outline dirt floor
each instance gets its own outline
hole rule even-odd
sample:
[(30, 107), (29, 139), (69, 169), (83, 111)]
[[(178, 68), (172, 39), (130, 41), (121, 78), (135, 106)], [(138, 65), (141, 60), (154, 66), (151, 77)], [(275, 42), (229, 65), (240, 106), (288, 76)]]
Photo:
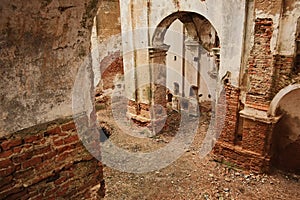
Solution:
[[(133, 199), (137, 200), (148, 199), (244, 199), (300, 199), (300, 189), (299, 176), (291, 174), (287, 174), (277, 170), (268, 175), (266, 174), (256, 174), (241, 170), (235, 167), (229, 163), (223, 164), (214, 161), (213, 155), (209, 154), (204, 158), (200, 158), (199, 153), (200, 147), (209, 125), (210, 113), (208, 109), (202, 109), (199, 125), (192, 143), (185, 150), (182, 156), (181, 156), (165, 168), (155, 170), (151, 172), (141, 173), (130, 173), (118, 170), (104, 164), (104, 175), (106, 187), (106, 195), (104, 199), (110, 200)], [(123, 121), (119, 118), (126, 118), (125, 113), (120, 111), (117, 117), (110, 112), (111, 109), (109, 105), (98, 105), (98, 111), (97, 113), (100, 126), (104, 127), (106, 134), (110, 135), (108, 140), (119, 147), (130, 152), (150, 152), (161, 148), (173, 141), (180, 119), (180, 114), (169, 110), (167, 122), (169, 126), (166, 130), (154, 137), (142, 137), (135, 134), (131, 126), (135, 125), (129, 124), (131, 128), (125, 129), (129, 122)], [(182, 125), (184, 131), (191, 131), (188, 123)], [(117, 151), (114, 156), (118, 157)], [(103, 145), (107, 142), (106, 140)]]

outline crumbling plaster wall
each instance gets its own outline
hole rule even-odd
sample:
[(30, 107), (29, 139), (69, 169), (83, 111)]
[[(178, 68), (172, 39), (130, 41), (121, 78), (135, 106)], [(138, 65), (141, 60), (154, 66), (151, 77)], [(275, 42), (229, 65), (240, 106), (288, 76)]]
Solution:
[(0, 132), (2, 135), (14, 132), (37, 124), (72, 115), (71, 93), (78, 68), (89, 54), (91, 29), (93, 17), (97, 9), (97, 0), (74, 0), (76, 1), (47, 0), (39, 1), (35, 0), (30, 3), (23, 1), (16, 1), (2, 0), (0, 7), (0, 31), (1, 29), (0, 44), (1, 82), (0, 84), (1, 92), (0, 96), (1, 100), (0, 111), (1, 109)]
[(103, 83), (99, 81), (101, 80), (102, 73), (109, 67), (109, 62), (102, 63), (103, 60), (111, 60), (110, 63), (114, 62), (115, 54), (119, 54), (122, 58), (122, 48), (121, 29), (120, 6), (119, 0), (102, 0), (99, 4), (99, 8), (96, 16), (94, 20), (94, 31), (92, 39), (93, 44), (92, 49), (92, 53), (94, 53), (93, 58), (94, 84), (95, 88), (100, 83), (100, 87)]
[[(258, 61), (259, 59), (254, 49), (256, 41), (255, 36), (255, 28), (256, 24), (253, 20), (265, 19), (269, 19), (271, 23), (269, 32), (270, 32), (269, 52), (263, 50), (261, 54), (269, 55), (270, 65), (270, 72), (264, 73), (269, 85), (265, 90), (269, 90), (269, 96), (265, 97), (267, 98), (266, 104), (262, 110), (267, 110), (271, 99), (272, 99), (279, 90), (292, 83), (291, 74), (295, 52), (295, 40), (297, 24), (297, 21), (300, 15), (300, 4), (298, 0), (276, 1), (265, 1), (261, 0), (259, 1), (248, 1), (248, 7), (247, 24), (246, 28), (244, 56), (241, 74), (241, 100), (244, 105), (247, 99), (243, 92), (249, 91), (250, 83), (248, 70), (249, 60), (255, 54)], [(245, 84), (245, 75), (248, 76), (248, 83), (246, 83), (246, 88), (243, 88)], [(254, 75), (249, 76), (262, 76), (261, 72)], [(260, 84), (263, 88), (267, 84)], [(251, 51), (253, 55), (249, 55)]]
[[(295, 0), (284, 1), (270, 0), (254, 0), (252, 1), (247, 1), (247, 8), (244, 47), (244, 54), (241, 71), (241, 85), (237, 102), (237, 110), (241, 112), (234, 118), (230, 117), (230, 121), (235, 121), (235, 126), (222, 132), (215, 153), (227, 160), (235, 163), (242, 167), (256, 171), (268, 171), (270, 168), (270, 161), (273, 153), (271, 147), (274, 127), (278, 119), (276, 115), (269, 115), (271, 101), (277, 93), (288, 85), (295, 83), (292, 72), (294, 56), (295, 56), (295, 37), (297, 22), (299, 15), (299, 1)], [(293, 135), (294, 130), (287, 134), (280, 132), (284, 135)], [(294, 97), (291, 102), (298, 101)], [(289, 126), (297, 132), (297, 128)], [(227, 99), (232, 102), (230, 98)]]
[(284, 5), (283, 6), (283, 12), (281, 20), (281, 24), (279, 32), (280, 39), (279, 40), (279, 44), (278, 53), (282, 55), (289, 56), (293, 56), (295, 52), (295, 40), (297, 25), (297, 20), (299, 19), (300, 15), (300, 1), (294, 0), (286, 0)]
[[(85, 116), (76, 121), (83, 120), (88, 123), (93, 116), (92, 88), (93, 78), (90, 55), (90, 40), (93, 17), (96, 15), (98, 0), (34, 0), (30, 2), (14, 0), (2, 0), (0, 6), (0, 68), (1, 72), (0, 93), (1, 102), (0, 109), (0, 199), (73, 199), (90, 198), (90, 189), (95, 186), (101, 184), (98, 194), (104, 196), (104, 187), (103, 174), (101, 162), (94, 158), (82, 143), (82, 136), (78, 135), (77, 129), (72, 114), (79, 114), (72, 112), (72, 97), (74, 86), (78, 77), (77, 72), (84, 72), (80, 77), (81, 84), (77, 87), (78, 102), (83, 110), (79, 109), (79, 112), (89, 109)], [(80, 101), (84, 98), (85, 102)]]

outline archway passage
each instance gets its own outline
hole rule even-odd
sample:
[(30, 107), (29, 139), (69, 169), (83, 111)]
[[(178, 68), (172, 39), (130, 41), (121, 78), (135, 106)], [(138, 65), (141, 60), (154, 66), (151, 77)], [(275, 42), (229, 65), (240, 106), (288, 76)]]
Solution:
[(210, 22), (204, 17), (196, 13), (181, 11), (172, 14), (162, 20), (157, 27), (152, 38), (152, 43), (153, 49), (157, 51), (167, 46), (166, 54), (155, 54), (155, 52), (151, 55), (159, 55), (157, 56), (150, 56), (150, 61), (152, 65), (156, 65), (157, 70), (161, 73), (153, 73), (153, 82), (157, 80), (163, 80), (168, 92), (162, 87), (154, 87), (154, 97), (153, 102), (163, 105), (164, 103), (156, 100), (157, 96), (164, 96), (172, 94), (172, 100), (168, 99), (171, 104), (173, 109), (178, 110), (188, 110), (189, 114), (197, 116), (198, 108), (198, 102), (209, 101), (209, 105), (214, 96), (217, 85), (216, 76), (219, 66), (219, 52), (220, 44), (217, 32)]
[(300, 105), (300, 88), (291, 91), (281, 98), (277, 106), (276, 115), (281, 115), (281, 119), (277, 123), (274, 128), (272, 147), (272, 162), (275, 167), (284, 170), (293, 172), (300, 173)]

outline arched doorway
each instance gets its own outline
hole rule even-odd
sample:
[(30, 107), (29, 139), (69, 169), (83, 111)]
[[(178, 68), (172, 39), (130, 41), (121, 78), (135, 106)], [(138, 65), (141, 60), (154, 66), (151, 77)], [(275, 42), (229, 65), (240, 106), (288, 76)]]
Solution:
[(276, 124), (274, 127), (273, 133), (271, 150), (272, 154), (271, 156), (272, 164), (277, 168), (293, 172), (300, 173), (300, 106), (299, 108), (300, 100), (300, 84), (294, 84), (296, 85), (291, 85), (283, 89), (276, 95), (271, 104), (270, 110), (270, 114), (274, 116), (281, 116), (280, 120)]
[[(181, 11), (172, 14), (162, 20), (155, 30), (152, 39), (152, 49), (150, 49), (150, 64), (155, 65), (152, 69), (153, 78), (153, 82), (159, 81), (168, 87), (168, 94), (172, 93), (172, 108), (177, 109), (188, 109), (190, 114), (197, 115), (198, 106), (198, 102), (208, 100), (215, 99), (215, 90), (217, 86), (216, 78), (219, 65), (219, 51), (220, 46), (218, 34), (215, 29), (206, 18), (197, 13)], [(166, 104), (161, 101), (161, 96), (166, 95), (166, 88), (154, 85), (153, 89), (154, 93), (153, 103)]]

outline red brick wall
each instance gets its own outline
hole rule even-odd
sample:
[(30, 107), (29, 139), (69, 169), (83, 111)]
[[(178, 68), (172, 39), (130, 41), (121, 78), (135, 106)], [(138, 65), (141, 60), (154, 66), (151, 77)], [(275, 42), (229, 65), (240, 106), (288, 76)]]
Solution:
[(290, 84), (291, 84), (292, 78), (293, 69), (294, 57), (292, 56), (290, 56), (276, 55), (274, 59), (275, 59), (275, 67), (276, 73), (275, 75), (276, 79), (273, 95), (274, 96), (282, 89)]
[(222, 142), (226, 142), (232, 144), (234, 144), (236, 137), (237, 121), (238, 117), (239, 105), (239, 89), (234, 87), (230, 85), (226, 85), (220, 99), (219, 100), (216, 111), (217, 123), (217, 131), (220, 131), (220, 135), (218, 139), (218, 141)]
[(232, 166), (257, 172), (265, 172), (269, 171), (270, 165), (270, 159), (267, 157), (254, 153), (250, 151), (246, 150), (239, 146), (235, 146), (224, 144), (226, 143), (220, 144), (218, 141), (216, 145), (215, 144), (214, 152), (216, 156), (216, 160), (220, 161)]
[(6, 136), (0, 138), (0, 199), (33, 199), (56, 199), (59, 197), (66, 199), (72, 199), (86, 196), (89, 197), (89, 189), (98, 184), (103, 183), (98, 193), (104, 195), (104, 186), (102, 170), (102, 165), (86, 151), (78, 137), (75, 125), (72, 120), (63, 120), (37, 126)]
[(246, 99), (246, 104), (250, 107), (262, 110), (267, 110), (272, 96), (273, 75), (274, 71), (273, 64), (273, 57), (270, 49), (270, 45), (273, 31), (273, 24), (272, 19), (266, 18), (258, 18), (255, 20), (254, 41), (254, 45), (252, 49), (250, 54), (250, 58), (248, 64), (248, 92)]
[(260, 122), (251, 120), (252, 119), (244, 119), (243, 128), (243, 136), (242, 145), (243, 149), (257, 153), (261, 155), (265, 155), (267, 152), (266, 151), (267, 147), (266, 146), (268, 143), (268, 133), (271, 134), (271, 125), (269, 125), (265, 123)]
[(113, 88), (114, 84), (114, 80), (117, 74), (124, 74), (123, 63), (123, 59), (119, 51), (114, 53), (106, 57), (101, 61), (100, 65), (102, 84), (103, 90)]

